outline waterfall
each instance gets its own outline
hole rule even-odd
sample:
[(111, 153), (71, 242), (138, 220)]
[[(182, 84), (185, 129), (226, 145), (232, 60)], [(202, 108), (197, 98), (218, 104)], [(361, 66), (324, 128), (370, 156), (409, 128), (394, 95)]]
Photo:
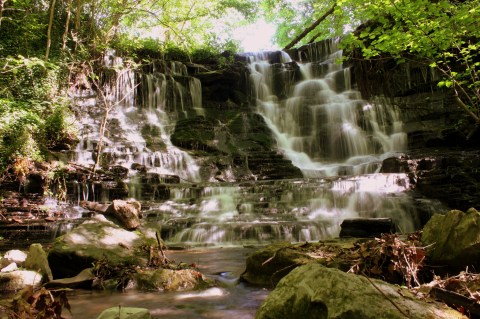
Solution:
[[(113, 107), (108, 116), (108, 126), (103, 140), (102, 165), (106, 167), (121, 166), (128, 169), (130, 177), (135, 175), (140, 167), (144, 172), (162, 175), (175, 175), (186, 181), (199, 181), (199, 167), (191, 156), (173, 145), (170, 139), (175, 123), (179, 119), (203, 113), (200, 81), (188, 75), (186, 66), (180, 62), (157, 61), (139, 71), (123, 68), (124, 61), (110, 52), (104, 57), (104, 65), (115, 72), (111, 79), (106, 76), (105, 92)], [(89, 94), (77, 95), (75, 101), (80, 113), (80, 142), (73, 154), (73, 161), (86, 166), (93, 165), (98, 142), (100, 121), (104, 115), (100, 101), (93, 92)]]
[[(257, 105), (257, 110), (263, 117), (275, 136), (279, 148), (294, 165), (300, 168), (306, 177), (316, 177), (376, 173), (380, 168), (382, 159), (389, 153), (405, 150), (406, 146), (406, 134), (402, 132), (402, 127), (398, 111), (377, 103), (369, 103), (361, 99), (360, 92), (352, 88), (350, 70), (335, 62), (342, 57), (342, 51), (337, 48), (337, 39), (331, 39), (308, 47), (307, 54), (316, 62), (294, 62), (288, 59), (282, 54), (282, 63), (270, 63), (266, 54), (249, 54), (250, 93)], [(300, 54), (300, 60), (305, 57)]]

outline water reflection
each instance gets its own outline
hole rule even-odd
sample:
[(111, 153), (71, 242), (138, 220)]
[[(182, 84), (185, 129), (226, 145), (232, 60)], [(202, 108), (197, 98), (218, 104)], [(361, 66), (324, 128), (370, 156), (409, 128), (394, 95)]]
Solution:
[(65, 319), (90, 319), (95, 318), (105, 309), (118, 306), (131, 307), (141, 307), (149, 309), (152, 316), (164, 319), (200, 319), (204, 318), (241, 319), (252, 319), (261, 302), (266, 298), (268, 290), (247, 286), (242, 283), (238, 284), (237, 279), (244, 270), (246, 255), (250, 253), (255, 249), (238, 247), (234, 248), (199, 249), (188, 251), (167, 251), (169, 258), (179, 261), (196, 264), (201, 272), (217, 280), (221, 283), (218, 287), (212, 288), (202, 291), (171, 293), (129, 291), (123, 293), (77, 291), (68, 298), (73, 309), (71, 314), (65, 313)]

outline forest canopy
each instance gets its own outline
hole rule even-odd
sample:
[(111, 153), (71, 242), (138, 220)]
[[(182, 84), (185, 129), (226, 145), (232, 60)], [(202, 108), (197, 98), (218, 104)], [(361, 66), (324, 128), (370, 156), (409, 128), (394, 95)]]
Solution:
[[(440, 74), (439, 85), (453, 93), (456, 102), (475, 123), (480, 124), (480, 57), (478, 51), (480, 47), (480, 5), (478, 0), (329, 0), (325, 1), (309, 0), (48, 0), (0, 0), (0, 115), (15, 113), (13, 119), (0, 121), (0, 162), (10, 160), (18, 154), (29, 154), (40, 159), (42, 151), (34, 142), (52, 148), (59, 147), (67, 141), (75, 141), (74, 132), (68, 131), (69, 108), (64, 93), (73, 69), (79, 65), (87, 65), (101, 56), (109, 48), (138, 62), (157, 57), (192, 61), (198, 58), (207, 58), (225, 51), (235, 52), (243, 49), (237, 41), (233, 40), (238, 28), (263, 18), (277, 29), (273, 41), (280, 47), (296, 46), (328, 38), (339, 37), (344, 48), (349, 52), (357, 52), (355, 58), (375, 60), (390, 59), (398, 64), (414, 61), (425, 64)], [(47, 128), (53, 123), (58, 129), (56, 134)], [(23, 147), (25, 152), (18, 152), (19, 147)], [(22, 128), (22, 133), (18, 135), (18, 128)]]

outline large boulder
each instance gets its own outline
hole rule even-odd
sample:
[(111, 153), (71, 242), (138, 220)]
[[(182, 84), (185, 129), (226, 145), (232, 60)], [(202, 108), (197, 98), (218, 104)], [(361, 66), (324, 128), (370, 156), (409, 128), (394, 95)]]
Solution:
[(241, 279), (251, 284), (270, 287), (276, 285), (280, 279), (296, 267), (313, 261), (314, 259), (307, 255), (305, 252), (295, 249), (295, 246), (288, 243), (278, 243), (276, 244), (270, 245), (255, 252), (247, 258), (245, 272), (241, 275)]
[(156, 245), (154, 234), (148, 234), (148, 232), (130, 231), (126, 230), (112, 222), (107, 220), (104, 215), (95, 215), (92, 219), (83, 223), (70, 232), (56, 239), (48, 255), (48, 260), (53, 273), (53, 278), (60, 278), (73, 277), (79, 273), (84, 269), (91, 267), (94, 262), (101, 260), (107, 260), (110, 265), (114, 266), (121, 265), (125, 266), (132, 265), (145, 266), (148, 261), (148, 251), (143, 248), (152, 245)]
[(462, 270), (466, 267), (475, 267), (472, 269), (479, 269), (480, 265), (480, 214), (475, 208), (471, 208), (465, 213), (458, 210), (450, 210), (446, 215), (436, 214), (428, 221), (423, 230), (422, 239), (423, 246), (431, 246), (427, 253), (428, 263), (439, 266), (443, 266), (451, 270)]
[(299, 318), (306, 319), (345, 319), (349, 318), (362, 319), (376, 319), (380, 318), (399, 319), (409, 318), (414, 319), (467, 318), (442, 304), (422, 301), (415, 298), (407, 290), (381, 281), (343, 272), (336, 269), (326, 268), (316, 263), (309, 263), (292, 271), (279, 282), (277, 286), (269, 295), (256, 314), (256, 319), (276, 319), (280, 318), (289, 319)]

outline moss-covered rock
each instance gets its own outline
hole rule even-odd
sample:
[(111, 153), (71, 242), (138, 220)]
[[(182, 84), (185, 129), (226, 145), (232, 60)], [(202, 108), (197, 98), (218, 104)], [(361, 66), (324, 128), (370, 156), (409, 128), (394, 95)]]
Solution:
[(279, 282), (277, 286), (267, 298), (258, 311), (254, 318), (258, 319), (299, 318), (306, 319), (345, 319), (349, 318), (362, 319), (394, 318), (402, 319), (407, 317), (414, 319), (462, 318), (466, 317), (442, 304), (418, 300), (407, 290), (381, 281), (343, 272), (337, 269), (327, 268), (315, 263), (309, 263), (292, 271)]
[(169, 292), (170, 291), (185, 291), (206, 288), (213, 285), (213, 281), (207, 278), (197, 271), (193, 269), (182, 269), (178, 270), (166, 269), (157, 269), (153, 270), (140, 270), (135, 274), (134, 279), (136, 283), (136, 288), (142, 290), (149, 290)]
[(241, 275), (241, 279), (251, 284), (270, 287), (275, 286), (281, 278), (297, 267), (308, 263), (315, 260), (302, 251), (295, 249), (295, 246), (288, 243), (277, 243), (266, 247), (257, 251), (248, 257), (246, 263), (246, 271)]
[(154, 235), (148, 237), (140, 231), (128, 231), (108, 220), (102, 215), (97, 215), (90, 220), (85, 222), (67, 234), (58, 238), (49, 252), (48, 259), (54, 278), (61, 278), (72, 277), (78, 274), (81, 270), (91, 267), (94, 262), (101, 260), (106, 259), (111, 266), (122, 265), (122, 266), (135, 265), (143, 266), (147, 264), (148, 260), (148, 254), (144, 247), (155, 243)]
[(29, 250), (27, 257), (25, 261), (25, 268), (30, 270), (37, 271), (42, 274), (43, 278), (46, 280), (51, 281), (53, 278), (52, 272), (49, 266), (48, 260), (47, 259), (47, 255), (43, 248), (40, 244), (31, 244)]
[(126, 319), (150, 319), (152, 318), (150, 314), (148, 309), (142, 308), (129, 307), (125, 307), (117, 306), (119, 307), (114, 307), (104, 310), (96, 319), (115, 319), (119, 318)]
[(471, 207), (466, 213), (458, 210), (451, 210), (446, 215), (436, 214), (428, 221), (423, 230), (422, 239), (422, 244), (426, 246), (433, 245), (427, 252), (428, 263), (455, 270), (461, 270), (467, 267), (474, 267), (474, 269), (478, 269), (480, 265), (480, 233), (479, 229), (480, 221), (480, 212)]

